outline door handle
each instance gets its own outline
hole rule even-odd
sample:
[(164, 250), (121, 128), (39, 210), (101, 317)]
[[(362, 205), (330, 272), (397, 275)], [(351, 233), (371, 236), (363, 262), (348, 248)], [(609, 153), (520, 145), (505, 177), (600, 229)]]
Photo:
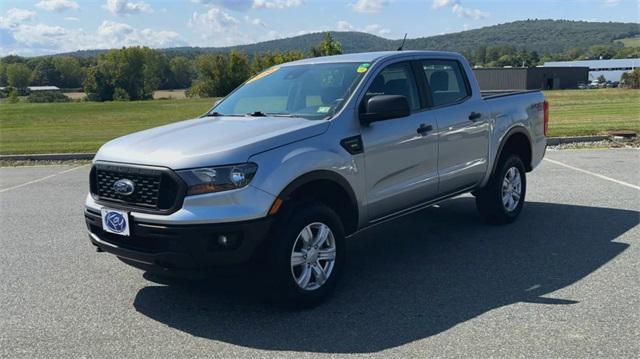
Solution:
[(469, 120), (474, 122), (481, 118), (482, 116), (482, 114), (477, 112), (472, 112), (469, 116), (468, 118)]
[(427, 134), (429, 132), (433, 130), (433, 126), (431, 125), (422, 124), (418, 127), (417, 132), (418, 133), (423, 136)]

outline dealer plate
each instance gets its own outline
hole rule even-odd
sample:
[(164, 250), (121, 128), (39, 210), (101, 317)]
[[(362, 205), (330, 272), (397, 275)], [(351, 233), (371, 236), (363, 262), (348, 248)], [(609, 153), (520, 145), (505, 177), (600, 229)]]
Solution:
[(130, 236), (129, 223), (129, 216), (128, 212), (105, 208), (101, 209), (102, 221), (102, 226), (104, 231), (115, 234), (125, 236)]

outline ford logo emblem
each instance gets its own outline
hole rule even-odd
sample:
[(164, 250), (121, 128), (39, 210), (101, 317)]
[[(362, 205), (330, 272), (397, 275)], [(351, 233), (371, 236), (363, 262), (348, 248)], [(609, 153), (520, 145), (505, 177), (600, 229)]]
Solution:
[(125, 219), (122, 214), (115, 212), (107, 212), (105, 219), (105, 223), (108, 228), (112, 231), (118, 233), (123, 233), (126, 229), (126, 223)]
[(113, 184), (113, 190), (118, 194), (127, 196), (133, 194), (135, 190), (135, 185), (131, 180), (127, 179), (120, 179)]

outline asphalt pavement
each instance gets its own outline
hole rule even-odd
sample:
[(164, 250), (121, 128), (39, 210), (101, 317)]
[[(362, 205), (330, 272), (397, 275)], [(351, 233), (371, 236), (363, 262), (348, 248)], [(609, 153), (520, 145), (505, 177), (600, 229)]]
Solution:
[(527, 202), (519, 221), (507, 226), (487, 226), (480, 221), (471, 196), (460, 197), (361, 234), (348, 245), (348, 266), (333, 299), (319, 307), (304, 311), (289, 311), (273, 307), (255, 293), (257, 275), (196, 281), (162, 281), (124, 264), (111, 255), (96, 252), (89, 243), (83, 217), (83, 202), (87, 192), (89, 167), (60, 166), (0, 168), (0, 358), (124, 358), (189, 357), (296, 358), (358, 356), (411, 358), (460, 357), (548, 358), (553, 357), (590, 358), (640, 358), (640, 150), (600, 150), (548, 151), (546, 160), (528, 176)]

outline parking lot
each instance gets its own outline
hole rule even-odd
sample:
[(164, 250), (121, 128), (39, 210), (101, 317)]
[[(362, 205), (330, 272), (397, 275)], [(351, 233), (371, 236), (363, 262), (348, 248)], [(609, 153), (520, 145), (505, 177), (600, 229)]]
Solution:
[(599, 150), (548, 151), (547, 160), (529, 176), (527, 202), (518, 222), (500, 227), (484, 225), (477, 216), (472, 196), (460, 197), (363, 233), (350, 242), (346, 272), (332, 300), (312, 310), (289, 311), (272, 307), (254, 292), (261, 287), (252, 274), (197, 282), (177, 281), (166, 283), (127, 266), (111, 255), (96, 253), (85, 232), (83, 201), (87, 191), (89, 167), (59, 166), (0, 168), (0, 357), (14, 358), (87, 357), (292, 357), (299, 358), (355, 354), (379, 357), (509, 357), (599, 357), (640, 357), (640, 150)]

